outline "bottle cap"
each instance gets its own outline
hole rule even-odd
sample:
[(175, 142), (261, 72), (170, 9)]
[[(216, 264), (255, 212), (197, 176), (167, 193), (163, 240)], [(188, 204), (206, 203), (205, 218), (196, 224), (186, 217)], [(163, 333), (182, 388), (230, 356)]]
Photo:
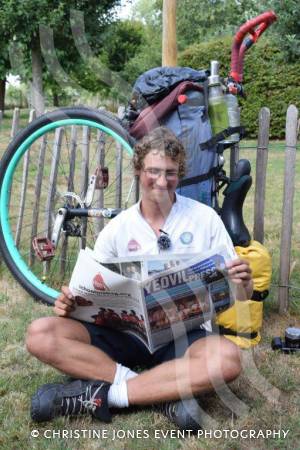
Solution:
[(286, 329), (285, 333), (285, 337), (292, 340), (299, 340), (300, 338), (300, 328), (292, 327), (290, 327)]
[(209, 86), (213, 85), (217, 85), (220, 84), (219, 69), (219, 62), (217, 61), (211, 61), (211, 67), (210, 71), (211, 75), (208, 77), (209, 85)]

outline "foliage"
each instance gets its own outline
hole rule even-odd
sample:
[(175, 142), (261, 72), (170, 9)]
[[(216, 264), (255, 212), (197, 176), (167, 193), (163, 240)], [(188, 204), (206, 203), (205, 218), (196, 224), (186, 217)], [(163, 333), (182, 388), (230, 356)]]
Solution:
[[(0, 0), (0, 21), (2, 33), (2, 40), (10, 44), (17, 42), (21, 58), (14, 58), (15, 62), (20, 63), (23, 58), (23, 67), (18, 67), (22, 73), (23, 79), (29, 80), (31, 76), (31, 51), (35, 46), (39, 46), (40, 27), (47, 27), (53, 31), (54, 45), (53, 59), (57, 58), (66, 74), (76, 75), (77, 82), (81, 79), (77, 72), (77, 68), (81, 68), (82, 58), (78, 50), (78, 44), (86, 40), (94, 55), (98, 55), (101, 50), (101, 34), (114, 18), (113, 8), (119, 4), (119, 0), (104, 0), (100, 2), (96, 0), (55, 0), (51, 2), (47, 0), (26, 0), (22, 2), (18, 0)], [(75, 43), (71, 28), (70, 16), (73, 10), (84, 13), (84, 31), (74, 27), (77, 43)], [(50, 88), (55, 90), (55, 77), (52, 67), (44, 63), (43, 72), (44, 80)]]
[(132, 84), (140, 74), (153, 67), (161, 65), (162, 44), (161, 39), (162, 28), (161, 15), (161, 7), (158, 0), (138, 0), (135, 5), (133, 15), (133, 19), (143, 24), (143, 38), (140, 46), (134, 57), (132, 58), (125, 64), (123, 72), (124, 77)]
[(139, 49), (136, 55), (125, 64), (123, 72), (124, 77), (131, 83), (134, 83), (138, 76), (151, 68), (156, 67), (161, 65), (161, 51), (162, 53), (161, 44), (161, 40), (160, 36), (155, 36), (152, 41), (152, 45), (150, 47), (146, 40), (142, 44)]
[(26, 108), (28, 107), (27, 103), (26, 92), (26, 85), (22, 84), (21, 84), (17, 86), (12, 85), (8, 85), (6, 93), (6, 107), (7, 109), (11, 109), (16, 107), (21, 108)]
[[(267, 40), (263, 38), (259, 43), (250, 50), (245, 59), (244, 74), (244, 85), (247, 96), (247, 99), (240, 102), (242, 107), (241, 122), (245, 125), (248, 132), (248, 136), (257, 136), (258, 114), (261, 107), (266, 106), (271, 110), (271, 138), (283, 138), (285, 133), (285, 117), (287, 108), (289, 104), (295, 104), (299, 109), (300, 105), (300, 89), (299, 82), (300, 62), (287, 64), (284, 60), (284, 56), (278, 47)], [(179, 61), (180, 65), (187, 66), (197, 69), (204, 68), (208, 68), (210, 60), (215, 59), (220, 60), (220, 72), (223, 77), (228, 75), (230, 64), (230, 58), (231, 38), (216, 39), (211, 42), (192, 46), (182, 53)]]
[(108, 27), (107, 29), (101, 36), (102, 46), (101, 59), (107, 66), (110, 69), (118, 72), (122, 70), (127, 61), (134, 57), (143, 40), (143, 25), (137, 21), (124, 20), (115, 22)]
[[(181, 0), (177, 2), (177, 39), (179, 51), (186, 49), (189, 45), (206, 41), (226, 32), (232, 34), (237, 27), (246, 20), (262, 11), (255, 0), (202, 0), (200, 5), (192, 0)], [(133, 16), (136, 20), (140, 20), (144, 25), (144, 43), (134, 58), (125, 65), (124, 76), (132, 83), (142, 73), (151, 68), (161, 64), (161, 54), (162, 8), (163, 4), (162, 0), (138, 0), (135, 5)]]
[(105, 25), (111, 21), (112, 14), (107, 14), (113, 7), (119, 3), (119, 0), (103, 0), (100, 2), (96, 0), (77, 0), (67, 1), (55, 0), (51, 2), (48, 0), (26, 0), (21, 2), (18, 0), (1, 0), (0, 5), (0, 20), (5, 30), (5, 37), (15, 36), (19, 41), (30, 45), (33, 38), (39, 34), (39, 25), (46, 25), (57, 31), (59, 36), (70, 37), (69, 19), (71, 10), (73, 9), (85, 12), (85, 21), (87, 37), (99, 42), (99, 31)]
[(290, 62), (296, 62), (300, 55), (300, 20), (299, 22), (300, 6), (298, 0), (273, 0), (268, 2), (270, 7), (275, 11), (278, 17), (278, 20), (274, 28), (274, 32), (276, 33), (276, 40), (284, 54), (285, 59)]
[(5, 79), (7, 74), (8, 74), (10, 66), (9, 59), (8, 51), (8, 47), (4, 45), (2, 45), (0, 49), (0, 79)]
[(181, 0), (177, 2), (177, 27), (179, 48), (184, 49), (188, 45), (195, 43), (200, 43), (214, 37), (226, 34), (233, 34), (238, 27), (247, 20), (259, 14), (264, 10), (258, 4), (256, 0), (202, 0), (201, 3), (190, 0)]

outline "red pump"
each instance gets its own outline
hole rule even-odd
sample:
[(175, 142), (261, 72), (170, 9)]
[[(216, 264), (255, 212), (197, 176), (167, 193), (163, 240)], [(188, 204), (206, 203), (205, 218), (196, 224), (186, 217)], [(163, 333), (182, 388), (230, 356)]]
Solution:
[[(268, 11), (248, 21), (239, 28), (234, 38), (231, 55), (231, 69), (227, 85), (228, 91), (233, 94), (243, 94), (241, 84), (243, 80), (243, 71), (244, 57), (246, 52), (259, 38), (268, 27), (277, 20), (276, 14), (272, 11)], [(250, 36), (244, 38), (249, 32)]]

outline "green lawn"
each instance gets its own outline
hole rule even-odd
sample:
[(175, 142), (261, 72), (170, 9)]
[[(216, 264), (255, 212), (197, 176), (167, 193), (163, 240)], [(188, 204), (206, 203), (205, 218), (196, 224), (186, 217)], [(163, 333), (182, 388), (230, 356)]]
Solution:
[[(285, 440), (282, 435), (267, 439), (241, 437), (215, 438), (192, 437), (183, 439), (177, 437), (175, 428), (163, 417), (150, 408), (146, 410), (133, 410), (114, 415), (112, 424), (101, 424), (86, 418), (65, 419), (59, 418), (50, 423), (40, 425), (32, 423), (29, 415), (30, 397), (42, 383), (65, 380), (65, 376), (38, 362), (27, 353), (24, 344), (25, 331), (30, 322), (36, 318), (51, 314), (50, 308), (35, 302), (17, 285), (3, 267), (0, 280), (0, 338), (2, 350), (0, 360), (0, 448), (10, 450), (30, 448), (35, 449), (77, 449), (86, 450), (100, 448), (113, 449), (160, 449), (164, 450), (179, 449), (299, 449), (300, 435), (300, 361), (299, 356), (279, 354), (271, 350), (270, 343), (273, 336), (283, 335), (285, 328), (290, 325), (300, 326), (300, 304), (299, 300), (300, 282), (300, 168), (298, 151), (294, 207), (294, 220), (292, 240), (292, 265), (290, 297), (290, 313), (280, 317), (277, 312), (279, 249), (280, 240), (284, 163), (284, 142), (271, 142), (269, 155), (265, 221), (265, 244), (272, 254), (273, 270), (271, 293), (265, 304), (265, 315), (261, 344), (250, 351), (243, 351), (243, 373), (230, 387), (231, 393), (224, 391), (204, 396), (199, 400), (202, 407), (216, 422), (216, 430), (245, 430), (266, 433), (266, 430), (289, 430)], [(245, 204), (245, 220), (252, 231), (254, 191), (252, 187)], [(255, 149), (249, 148), (256, 145), (252, 142), (242, 143), (241, 156), (250, 159), (255, 175)], [(86, 438), (81, 431), (80, 438), (71, 437), (71, 430), (85, 430)], [(31, 437), (32, 430), (38, 430), (39, 437)], [(117, 430), (119, 437), (113, 441), (113, 435)], [(63, 430), (67, 430), (65, 438), (60, 437)], [(98, 435), (102, 433), (102, 438), (91, 434), (93, 430)], [(234, 414), (229, 404), (236, 406)], [(171, 429), (176, 437), (169, 435)], [(135, 437), (122, 437), (127, 434)]]

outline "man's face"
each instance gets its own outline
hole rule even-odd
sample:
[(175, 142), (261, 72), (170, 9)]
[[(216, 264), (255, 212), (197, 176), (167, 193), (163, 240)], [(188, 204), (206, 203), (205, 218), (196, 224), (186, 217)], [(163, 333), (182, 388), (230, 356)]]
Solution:
[(156, 150), (151, 150), (145, 157), (143, 163), (143, 168), (138, 173), (140, 180), (142, 198), (151, 200), (157, 203), (163, 203), (167, 201), (173, 201), (175, 192), (178, 182), (178, 177), (179, 163), (175, 162), (169, 157), (164, 155), (164, 153)]

